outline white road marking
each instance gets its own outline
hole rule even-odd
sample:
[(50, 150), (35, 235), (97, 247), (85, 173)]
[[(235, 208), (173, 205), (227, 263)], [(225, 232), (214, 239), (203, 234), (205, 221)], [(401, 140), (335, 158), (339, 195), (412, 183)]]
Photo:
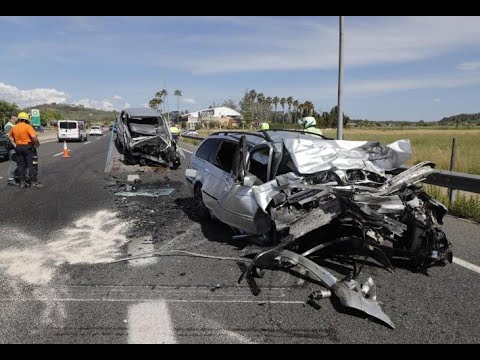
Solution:
[(175, 344), (176, 342), (174, 330), (168, 308), (166, 302), (162, 301), (156, 302), (149, 302), (133, 305), (129, 307), (127, 320), (128, 326), (128, 343), (133, 344)]
[(55, 140), (41, 141), (41, 144), (50, 143), (59, 141), (56, 139)]
[(59, 156), (63, 154), (63, 151), (57, 154), (53, 155), (53, 157), (55, 157)]
[(216, 300), (194, 299), (162, 299), (160, 300), (148, 298), (120, 298), (116, 299), (100, 298), (28, 298), (23, 297), (19, 298), (0, 298), (0, 302), (28, 302), (43, 301), (66, 302), (110, 302), (114, 303), (119, 302), (133, 302), (137, 303), (142, 301), (149, 302), (179, 303), (204, 303), (208, 304), (212, 303), (233, 304), (276, 304), (299, 305), (305, 305), (305, 301), (285, 300)]
[(88, 141), (83, 144), (85, 145), (87, 145), (92, 142), (90, 141)]
[(190, 151), (183, 148), (178, 147), (181, 149), (181, 150), (186, 152), (190, 154), (192, 154), (194, 153)]
[(3, 177), (0, 177), (0, 179), (3, 179)]
[(456, 257), (453, 258), (453, 263), (464, 267), (480, 274), (480, 267), (463, 260)]

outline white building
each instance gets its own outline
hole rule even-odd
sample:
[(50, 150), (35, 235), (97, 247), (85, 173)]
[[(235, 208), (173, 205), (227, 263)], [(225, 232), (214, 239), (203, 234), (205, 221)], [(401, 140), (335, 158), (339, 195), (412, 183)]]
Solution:
[(240, 118), (241, 114), (238, 112), (230, 108), (226, 107), (217, 107), (215, 108), (211, 108), (202, 110), (188, 114), (189, 117), (203, 118), (206, 117), (223, 118), (227, 117), (233, 119)]

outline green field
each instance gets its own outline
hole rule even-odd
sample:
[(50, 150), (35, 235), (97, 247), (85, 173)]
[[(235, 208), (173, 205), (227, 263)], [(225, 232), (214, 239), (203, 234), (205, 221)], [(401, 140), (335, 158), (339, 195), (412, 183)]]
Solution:
[[(346, 140), (363, 140), (378, 141), (384, 144), (392, 142), (401, 139), (410, 139), (413, 150), (413, 157), (406, 165), (412, 165), (425, 160), (434, 161), (437, 165), (437, 169), (449, 170), (451, 153), (452, 139), (456, 137), (457, 149), (457, 153), (455, 171), (473, 174), (480, 174), (480, 130), (474, 129), (461, 129), (457, 130), (453, 129), (439, 129), (419, 128), (421, 129), (408, 130), (346, 129), (344, 136)], [(336, 134), (336, 130), (325, 130), (324, 135), (335, 138)]]

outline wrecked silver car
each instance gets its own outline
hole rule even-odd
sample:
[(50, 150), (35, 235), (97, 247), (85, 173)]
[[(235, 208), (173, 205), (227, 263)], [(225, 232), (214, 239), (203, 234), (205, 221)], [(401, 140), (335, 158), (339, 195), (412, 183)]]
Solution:
[(115, 144), (117, 149), (124, 157), (125, 164), (133, 165), (137, 164), (146, 165), (151, 163), (165, 165), (173, 168), (177, 168), (181, 165), (180, 156), (176, 143), (172, 139), (167, 122), (157, 111), (149, 108), (131, 108), (122, 110), (116, 121), (116, 137)]
[[(363, 265), (357, 268), (355, 260), (360, 255), (364, 262), (368, 256), (393, 272), (392, 259), (399, 258), (409, 261), (416, 267), (426, 268), (434, 264), (452, 262), (452, 254), (446, 236), (439, 226), (448, 209), (423, 191), (420, 184), (433, 170), (435, 165), (430, 162), (422, 162), (399, 174), (394, 171), (411, 157), (412, 151), (409, 140), (400, 140), (388, 145), (364, 141), (336, 141), (319, 135), (293, 131), (263, 131), (252, 133), (226, 132), (216, 133), (204, 140), (193, 155), (185, 176), (192, 187), (201, 218), (215, 218), (228, 225), (237, 232), (235, 238), (248, 240), (268, 247), (256, 254), (244, 276), (252, 278), (264, 269), (301, 270), (314, 280), (323, 284), (329, 292), (335, 294), (344, 306), (362, 311), (393, 327), (391, 320), (383, 313), (377, 301), (372, 278), (362, 285), (355, 281)], [(341, 280), (312, 260), (312, 255), (326, 254), (338, 246), (353, 260), (354, 268), (349, 278)]]

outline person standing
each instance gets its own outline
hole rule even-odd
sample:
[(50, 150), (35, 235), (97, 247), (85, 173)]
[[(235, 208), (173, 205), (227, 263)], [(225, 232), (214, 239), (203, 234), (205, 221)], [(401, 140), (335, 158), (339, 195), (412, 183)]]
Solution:
[[(8, 185), (12, 185), (16, 186), (20, 185), (16, 178), (17, 163), (16, 156), (15, 148), (9, 138), (9, 165), (7, 173)], [(4, 127), (4, 133), (8, 135), (9, 131), (15, 126), (17, 119), (15, 115), (11, 115), (10, 119)]]
[(304, 131), (307, 132), (316, 134), (321, 135), (323, 135), (321, 129), (316, 128), (316, 121), (314, 117), (308, 116), (309, 117), (305, 117), (298, 120), (298, 124), (303, 127)]
[(178, 138), (180, 133), (181, 132), (179, 128), (174, 124), (174, 125), (170, 127), (170, 131), (172, 136), (172, 140), (176, 143), (178, 142)]
[(43, 188), (44, 186), (37, 180), (37, 170), (34, 164), (34, 159), (36, 156), (36, 150), (40, 145), (36, 131), (34, 130), (32, 126), (25, 122), (31, 120), (28, 114), (24, 112), (20, 112), (17, 117), (17, 123), (10, 131), (8, 135), (11, 141), (14, 145), (17, 157), (18, 172), (19, 174), (20, 188), (27, 188), (26, 176), (26, 172), (28, 168), (31, 186), (35, 188)]

